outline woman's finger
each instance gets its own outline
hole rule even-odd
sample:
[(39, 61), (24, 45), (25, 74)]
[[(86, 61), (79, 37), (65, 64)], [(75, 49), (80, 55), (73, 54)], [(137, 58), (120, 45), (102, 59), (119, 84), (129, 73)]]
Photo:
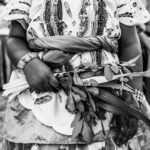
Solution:
[(60, 89), (60, 85), (58, 80), (53, 76), (50, 76), (49, 81), (49, 83), (54, 89), (59, 90)]
[(53, 91), (52, 87), (49, 83), (49, 81), (46, 81), (44, 85), (44, 89), (48, 92)]

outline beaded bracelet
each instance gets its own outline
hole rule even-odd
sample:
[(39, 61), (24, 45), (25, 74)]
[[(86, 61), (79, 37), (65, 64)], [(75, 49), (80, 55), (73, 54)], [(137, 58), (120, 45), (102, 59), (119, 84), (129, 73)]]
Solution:
[(40, 57), (38, 55), (38, 53), (34, 52), (30, 52), (26, 54), (25, 54), (19, 61), (17, 65), (17, 68), (20, 69), (24, 69), (25, 65), (33, 59), (36, 58)]

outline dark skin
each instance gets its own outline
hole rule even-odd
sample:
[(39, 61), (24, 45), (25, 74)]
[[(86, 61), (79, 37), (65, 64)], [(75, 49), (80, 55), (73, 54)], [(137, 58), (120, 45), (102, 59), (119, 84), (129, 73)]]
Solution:
[[(52, 74), (52, 72), (50, 68), (44, 63), (39, 59), (37, 59), (39, 58), (31, 60), (26, 66), (25, 64), (24, 72), (27, 80), (32, 89), (39, 93), (40, 92), (50, 91), (59, 88), (58, 82)], [(13, 64), (16, 66), (20, 58), (24, 56), (26, 54), (30, 52), (26, 39), (26, 33), (25, 31), (19, 23), (15, 21), (12, 21), (10, 33), (9, 37), (7, 41), (8, 49), (8, 54)]]
[[(35, 58), (25, 65), (24, 72), (27, 80), (32, 89), (36, 91), (37, 92), (42, 92), (49, 91), (53, 90), (53, 88), (57, 89), (59, 85), (57, 80), (56, 79), (52, 74), (52, 72), (50, 68), (43, 62), (39, 59)], [(26, 33), (21, 24), (16, 21), (12, 21), (11, 28), (8, 40), (7, 39), (8, 50), (8, 54), (12, 62), (16, 67), (18, 63), (18, 62), (21, 58), (22, 57), (29, 52), (30, 52), (30, 48), (28, 46), (26, 39)], [(141, 50), (137, 34), (134, 26), (130, 27), (121, 24), (122, 35), (119, 41), (120, 48), (119, 52), (120, 50), (119, 56), (121, 61), (126, 61), (132, 58), (133, 58), (141, 53)], [(131, 83), (133, 86), (139, 89), (142, 89), (142, 79), (138, 79)], [(133, 67), (134, 71), (142, 71), (142, 59), (137, 60), (137, 67)]]
[[(141, 55), (141, 57), (137, 60), (136, 65), (136, 66), (132, 68), (133, 71), (138, 72), (143, 71), (143, 67), (142, 52), (140, 43), (139, 38), (137, 33), (136, 28), (135, 26), (126, 26), (122, 24), (120, 24), (121, 29), (122, 33), (121, 37), (119, 41), (119, 57), (120, 61), (127, 61), (137, 56), (137, 55)], [(143, 78), (141, 77), (138, 77), (134, 78), (131, 82), (130, 80), (130, 85), (135, 88), (141, 90), (142, 90), (142, 88)]]

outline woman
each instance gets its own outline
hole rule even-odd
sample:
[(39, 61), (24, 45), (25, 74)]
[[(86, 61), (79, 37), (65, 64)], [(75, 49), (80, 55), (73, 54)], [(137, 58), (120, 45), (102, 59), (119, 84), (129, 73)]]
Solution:
[[(139, 0), (113, 0), (109, 1), (105, 0), (84, 0), (80, 1), (60, 0), (13, 0), (8, 6), (8, 13), (5, 18), (8, 20), (12, 20), (10, 34), (8, 40), (8, 53), (13, 63), (19, 70), (14, 72), (11, 78), (10, 83), (4, 86), (5, 92), (4, 94), (9, 96), (11, 100), (8, 104), (4, 128), (4, 136), (7, 141), (7, 150), (22, 149), (39, 149), (43, 150), (52, 149), (79, 149), (94, 150), (112, 148), (126, 144), (136, 134), (138, 126), (137, 123), (139, 119), (149, 125), (149, 120), (138, 111), (131, 108), (128, 104), (134, 103), (133, 107), (139, 108), (139, 103), (143, 105), (142, 101), (145, 97), (137, 90), (142, 90), (142, 79), (138, 78), (129, 82), (132, 88), (125, 83), (130, 79), (122, 77), (127, 73), (132, 74), (128, 68), (133, 65), (136, 60), (137, 67), (132, 67), (133, 71), (142, 71), (142, 60), (137, 58), (127, 63), (120, 64), (118, 60), (118, 40), (119, 42), (119, 58), (121, 62), (127, 61), (139, 55), (141, 51), (139, 42), (134, 25), (137, 21), (144, 22), (149, 21), (150, 17), (148, 13)], [(137, 99), (137, 93), (141, 94), (139, 98), (140, 102)]]

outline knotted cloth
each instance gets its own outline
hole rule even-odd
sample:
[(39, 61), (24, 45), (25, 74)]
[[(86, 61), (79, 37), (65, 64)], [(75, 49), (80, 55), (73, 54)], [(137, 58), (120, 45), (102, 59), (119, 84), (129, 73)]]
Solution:
[(37, 50), (41, 50), (46, 49), (46, 50), (43, 56), (43, 60), (46, 62), (48, 62), (54, 64), (60, 64), (62, 65), (68, 60), (75, 54), (79, 53), (95, 51), (99, 51), (99, 53), (103, 49), (109, 52), (113, 53), (117, 53), (118, 51), (118, 41), (115, 39), (111, 39), (103, 36), (89, 37), (82, 37), (68, 36), (64, 35), (66, 36), (56, 36), (44, 37), (40, 38), (40, 37), (29, 41), (29, 45), (31, 49)]

